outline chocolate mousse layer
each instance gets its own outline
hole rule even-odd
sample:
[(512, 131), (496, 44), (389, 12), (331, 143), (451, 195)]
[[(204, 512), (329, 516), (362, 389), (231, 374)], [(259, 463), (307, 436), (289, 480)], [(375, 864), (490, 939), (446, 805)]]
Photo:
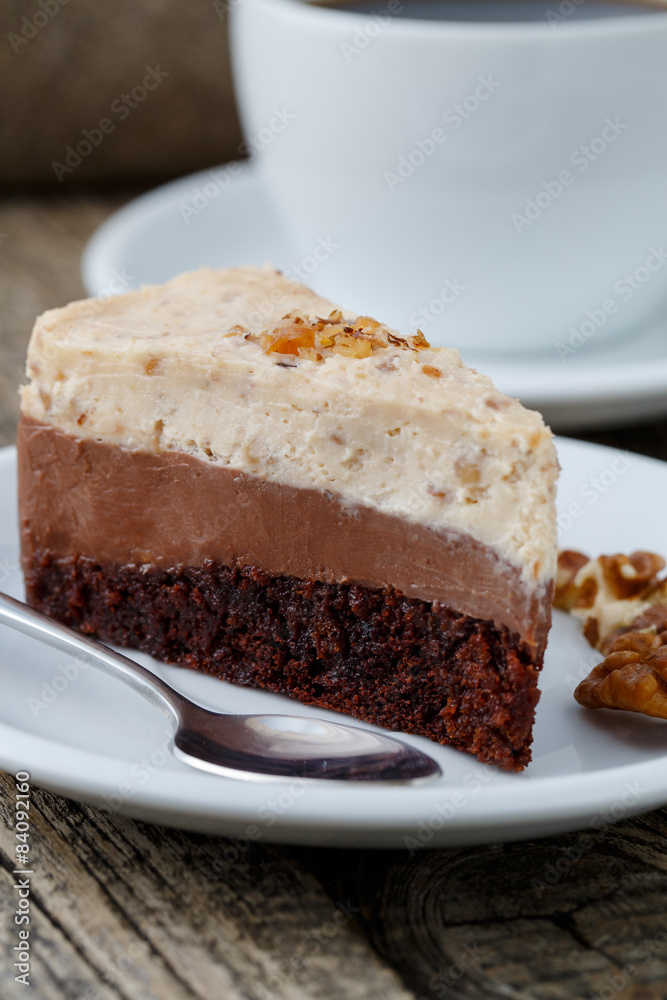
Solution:
[(142, 572), (215, 565), (235, 570), (247, 567), (269, 576), (395, 592), (411, 600), (455, 610), (459, 614), (485, 621), (513, 636), (531, 660), (541, 659), (550, 622), (551, 593), (529, 591), (518, 570), (485, 545), (461, 533), (437, 530), (358, 505), (347, 505), (336, 495), (317, 489), (291, 488), (178, 452), (144, 453), (73, 436), (23, 417), (18, 430), (19, 495), (23, 565), (27, 580), (38, 586), (37, 564), (80, 559), (103, 570), (134, 566)]

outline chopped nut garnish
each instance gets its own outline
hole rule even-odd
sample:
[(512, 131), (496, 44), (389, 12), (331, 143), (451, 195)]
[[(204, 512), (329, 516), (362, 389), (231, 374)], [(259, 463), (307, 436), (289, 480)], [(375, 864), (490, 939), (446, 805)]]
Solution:
[(319, 362), (331, 355), (336, 354), (359, 359), (368, 357), (376, 350), (392, 346), (416, 352), (430, 347), (420, 330), (414, 337), (401, 338), (371, 317), (361, 316), (351, 320), (344, 320), (339, 310), (335, 310), (326, 318), (304, 316), (296, 312), (286, 315), (278, 325), (259, 334), (248, 333), (245, 338), (259, 343), (265, 353), (294, 356)]

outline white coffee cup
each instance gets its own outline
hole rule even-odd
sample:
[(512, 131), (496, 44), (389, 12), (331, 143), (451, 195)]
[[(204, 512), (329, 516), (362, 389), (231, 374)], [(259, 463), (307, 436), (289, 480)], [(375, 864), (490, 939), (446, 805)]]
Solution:
[(554, 350), (575, 335), (597, 344), (620, 334), (635, 335), (667, 306), (667, 8), (634, 16), (517, 23), (425, 21), (397, 15), (411, 0), (379, 0), (375, 15), (329, 9), (297, 0), (237, 0), (232, 25), (232, 51), (241, 117), (262, 180), (283, 223), (297, 262), (321, 247), (320, 264), (310, 283), (333, 299), (406, 331), (420, 327), (432, 343), (486, 351)]

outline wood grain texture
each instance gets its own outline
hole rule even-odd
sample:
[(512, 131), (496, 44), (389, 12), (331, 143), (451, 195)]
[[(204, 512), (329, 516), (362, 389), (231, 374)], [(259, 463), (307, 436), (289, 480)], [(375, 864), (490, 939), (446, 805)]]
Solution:
[[(255, 844), (240, 852), (228, 841), (144, 824), (72, 802), (35, 788), (31, 797), (31, 911), (34, 915), (33, 996), (93, 1000), (122, 997), (128, 1000), (242, 1000), (411, 1000), (396, 974), (387, 967), (355, 929), (355, 907), (351, 900), (329, 897), (318, 882), (287, 849)], [(12, 925), (13, 780), (0, 772), (0, 861), (4, 924), (0, 931), (0, 997), (12, 1000), (24, 987), (12, 987), (10, 948), (16, 937)]]
[(411, 859), (406, 853), (346, 852), (333, 873), (319, 851), (311, 854), (312, 866), (333, 894), (359, 889), (360, 918), (377, 951), (393, 964), (422, 1000), (613, 1000), (663, 1000), (667, 993), (667, 812), (662, 810), (622, 824), (539, 841), (460, 850), (417, 852)]

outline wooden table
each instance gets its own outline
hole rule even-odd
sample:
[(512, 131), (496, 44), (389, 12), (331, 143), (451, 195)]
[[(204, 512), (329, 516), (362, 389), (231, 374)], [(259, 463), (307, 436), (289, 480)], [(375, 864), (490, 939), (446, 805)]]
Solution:
[[(449, 850), (392, 851), (313, 849), (272, 845), (261, 840), (247, 845), (153, 826), (77, 804), (37, 788), (31, 788), (31, 991), (14, 981), (15, 914), (20, 893), (14, 886), (14, 778), (0, 774), (0, 1000), (31, 996), (39, 1000), (347, 1000), (462, 1000), (664, 1000), (667, 995), (667, 810), (565, 836), (524, 843)], [(80, 251), (91, 230), (124, 199), (117, 197), (0, 203), (0, 444), (12, 443), (17, 410), (15, 397), (30, 329), (35, 313), (82, 295), (78, 269)], [(667, 459), (667, 421), (588, 438)]]

